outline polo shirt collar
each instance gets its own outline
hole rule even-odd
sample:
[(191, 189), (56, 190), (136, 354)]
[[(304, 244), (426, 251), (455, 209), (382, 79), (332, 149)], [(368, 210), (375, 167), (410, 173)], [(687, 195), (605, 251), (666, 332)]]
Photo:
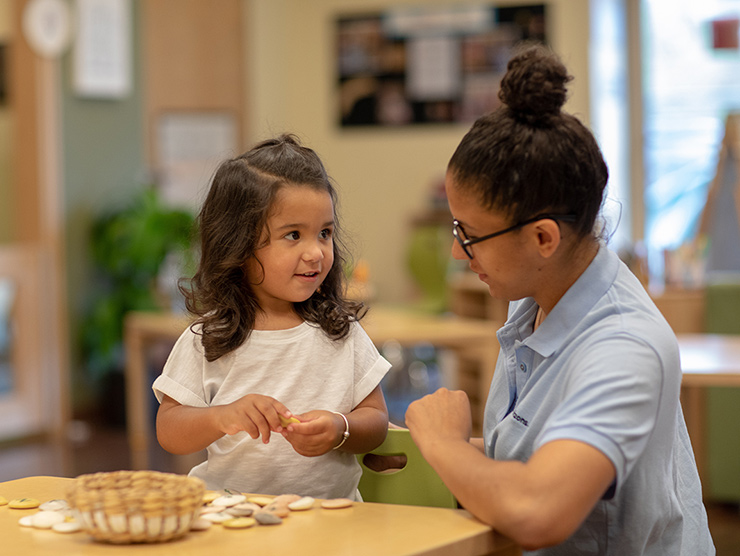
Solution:
[[(549, 357), (562, 346), (569, 334), (605, 294), (615, 280), (619, 267), (619, 257), (602, 244), (593, 260), (577, 280), (566, 292), (536, 331), (521, 342), (544, 357)], [(528, 299), (523, 312), (518, 318), (527, 318), (534, 303), (533, 299)]]

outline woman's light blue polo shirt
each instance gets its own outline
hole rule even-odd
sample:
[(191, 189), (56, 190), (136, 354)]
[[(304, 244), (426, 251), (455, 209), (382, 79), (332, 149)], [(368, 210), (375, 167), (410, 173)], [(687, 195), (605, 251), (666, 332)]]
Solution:
[(579, 529), (562, 545), (530, 553), (539, 555), (664, 556), (701, 556), (715, 554), (708, 527), (696, 464), (679, 402), (681, 371), (676, 337), (637, 279), (613, 252), (602, 246), (594, 260), (548, 315), (536, 332), (532, 332), (537, 305), (530, 297), (510, 304), (508, 321), (497, 333), (501, 348), (486, 407), (483, 433), (489, 458), (526, 461), (536, 449), (553, 440), (572, 439), (592, 445), (610, 458), (616, 470), (616, 480)]

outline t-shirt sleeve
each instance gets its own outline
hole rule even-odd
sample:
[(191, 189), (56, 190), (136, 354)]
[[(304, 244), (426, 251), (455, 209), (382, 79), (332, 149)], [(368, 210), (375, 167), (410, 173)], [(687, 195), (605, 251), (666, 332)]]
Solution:
[(161, 375), (154, 381), (152, 388), (157, 399), (161, 403), (165, 395), (184, 405), (195, 407), (206, 407), (210, 404), (207, 402), (202, 378), (205, 359), (200, 342), (200, 336), (188, 328), (180, 337), (173, 348), (168, 358)]
[(622, 484), (647, 445), (654, 430), (662, 405), (671, 398), (665, 389), (673, 387), (670, 373), (666, 372), (665, 363), (653, 348), (640, 338), (626, 334), (599, 341), (582, 350), (583, 357), (573, 365), (569, 372), (562, 402), (548, 420), (535, 444), (535, 449), (553, 440), (564, 439), (579, 440), (595, 447), (611, 460), (616, 470), (616, 487)]
[(355, 321), (351, 334), (351, 339), (353, 344), (355, 368), (354, 405), (355, 407), (375, 389), (392, 366), (379, 352), (363, 328)]

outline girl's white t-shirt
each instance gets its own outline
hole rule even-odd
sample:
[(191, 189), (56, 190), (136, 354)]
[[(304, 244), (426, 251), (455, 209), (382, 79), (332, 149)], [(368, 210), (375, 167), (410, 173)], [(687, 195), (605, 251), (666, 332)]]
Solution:
[[(167, 395), (182, 405), (205, 407), (228, 404), (249, 393), (263, 394), (279, 400), (294, 414), (320, 409), (347, 414), (375, 389), (392, 365), (381, 356), (359, 323), (353, 323), (350, 334), (343, 340), (333, 341), (317, 326), (303, 323), (291, 329), (274, 331), (254, 330), (246, 342), (236, 350), (212, 362), (206, 360), (198, 331), (188, 328), (177, 341), (160, 376), (154, 381), (153, 390), (159, 402)], [(247, 493), (274, 494), (297, 494), (319, 498), (356, 497), (361, 470), (354, 455), (337, 449), (316, 458), (301, 456), (280, 434), (272, 434), (267, 445), (260, 438), (252, 439), (245, 431), (232, 435), (226, 435), (208, 446), (208, 459), (192, 469), (189, 474), (203, 479), (209, 489), (217, 490), (225, 488)]]

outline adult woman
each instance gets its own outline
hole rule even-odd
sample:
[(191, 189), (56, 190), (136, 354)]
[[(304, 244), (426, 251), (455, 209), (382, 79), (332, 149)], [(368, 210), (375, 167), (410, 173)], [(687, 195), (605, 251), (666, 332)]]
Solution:
[(410, 405), (405, 420), (417, 445), (466, 509), (537, 554), (662, 555), (714, 555), (693, 454), (679, 404), (681, 374), (677, 344), (671, 330), (638, 281), (598, 237), (595, 226), (607, 180), (607, 169), (594, 137), (576, 118), (561, 111), (570, 77), (559, 59), (542, 47), (533, 47), (513, 57), (500, 87), (501, 108), (479, 119), (460, 143), (448, 166), (446, 189), (454, 220), (453, 256), (467, 260), (494, 297), (511, 300), (507, 324), (497, 333), (501, 349), (486, 408), (483, 439), (470, 439), (470, 408), (464, 393), (441, 390)]

